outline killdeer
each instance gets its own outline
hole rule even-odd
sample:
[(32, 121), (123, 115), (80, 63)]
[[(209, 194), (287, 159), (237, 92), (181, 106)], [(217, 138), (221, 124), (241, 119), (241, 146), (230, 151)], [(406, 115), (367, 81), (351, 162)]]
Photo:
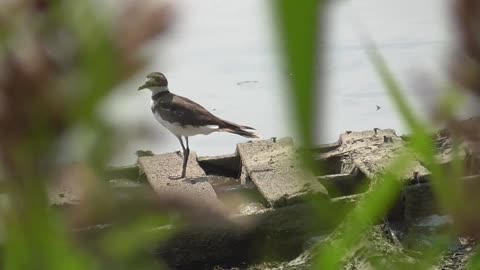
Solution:
[[(167, 78), (160, 72), (152, 72), (146, 76), (146, 82), (138, 88), (138, 90), (149, 89), (152, 93), (152, 101), (151, 110), (157, 121), (175, 135), (180, 143), (183, 153), (183, 161), (182, 170), (180, 178), (184, 178), (186, 174), (187, 163), (190, 151), (188, 138), (195, 135), (202, 134), (206, 135), (215, 132), (227, 132), (243, 136), (249, 138), (260, 138), (257, 134), (253, 132), (254, 128), (237, 124), (218, 118), (200, 105), (189, 99), (174, 94), (169, 91)], [(185, 146), (182, 138), (183, 136), (185, 140)]]

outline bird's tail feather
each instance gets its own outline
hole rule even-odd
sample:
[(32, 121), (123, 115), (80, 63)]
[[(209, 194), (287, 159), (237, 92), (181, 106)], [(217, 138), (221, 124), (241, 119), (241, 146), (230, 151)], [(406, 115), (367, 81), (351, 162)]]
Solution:
[(249, 131), (242, 129), (237, 129), (223, 128), (219, 130), (222, 131), (227, 132), (239, 135), (244, 137), (251, 138), (260, 138), (260, 136), (254, 132)]
[(231, 133), (239, 135), (244, 137), (251, 138), (260, 138), (260, 137), (257, 133), (253, 132), (254, 128), (248, 126), (244, 126), (240, 125), (227, 121), (223, 120), (224, 124), (219, 130), (222, 131)]

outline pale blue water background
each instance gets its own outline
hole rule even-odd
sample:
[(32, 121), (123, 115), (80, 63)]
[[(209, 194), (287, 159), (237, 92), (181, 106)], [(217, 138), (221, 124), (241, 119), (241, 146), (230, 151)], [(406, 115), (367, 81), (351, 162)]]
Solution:
[[(269, 1), (251, 0), (234, 1), (196, 0), (175, 1), (177, 17), (174, 27), (169, 34), (153, 44), (150, 49), (154, 56), (151, 66), (144, 72), (160, 71), (166, 74), (172, 92), (185, 96), (201, 104), (218, 116), (227, 120), (255, 127), (264, 138), (294, 136), (291, 126), (288, 103), (279, 47), (274, 35), (275, 30)], [(318, 101), (321, 111), (325, 117), (316, 117), (320, 135), (317, 142), (334, 142), (344, 130), (360, 130), (377, 128), (395, 128), (400, 134), (407, 131), (385, 92), (365, 53), (365, 34), (372, 38), (394, 72), (408, 90), (407, 95), (421, 115), (425, 115), (437, 95), (417, 89), (426, 90), (427, 79), (433, 79), (434, 83), (441, 82), (451, 48), (451, 28), (449, 18), (450, 7), (446, 0), (403, 1), (391, 0), (364, 0), (359, 1), (341, 1), (331, 6), (328, 22), (328, 41), (325, 58), (326, 81), (323, 87), (324, 101)], [(157, 153), (180, 150), (177, 139), (156, 122), (150, 112), (150, 94), (146, 91), (137, 93), (136, 88), (144, 81), (142, 73), (120, 88), (111, 98), (105, 111), (107, 116), (119, 126), (134, 127), (140, 123), (151, 128), (144, 138), (132, 139), (120, 149), (115, 164), (131, 163), (135, 160), (133, 153), (138, 149), (149, 149)], [(248, 140), (236, 135), (218, 133), (205, 136), (201, 135), (190, 138), (190, 148), (202, 155), (212, 155), (233, 153), (236, 144)], [(259, 82), (240, 85), (236, 83), (245, 80)], [(376, 104), (382, 107), (380, 111), (376, 111)]]

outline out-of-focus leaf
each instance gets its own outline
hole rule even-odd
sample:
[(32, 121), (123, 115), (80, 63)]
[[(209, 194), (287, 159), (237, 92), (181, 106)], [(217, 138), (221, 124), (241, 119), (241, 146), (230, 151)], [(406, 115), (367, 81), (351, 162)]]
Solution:
[[(461, 158), (458, 153), (460, 152), (457, 144), (453, 144), (452, 159), (449, 170), (441, 166), (437, 157), (437, 151), (433, 137), (428, 130), (426, 124), (421, 122), (407, 102), (402, 92), (403, 92), (399, 84), (389, 70), (383, 59), (376, 49), (372, 46), (369, 50), (369, 56), (387, 91), (391, 96), (401, 115), (410, 130), (412, 139), (409, 147), (425, 165), (431, 172), (430, 178), (437, 198), (441, 208), (449, 213), (457, 213), (461, 209), (465, 209), (462, 193), (462, 185), (461, 178), (464, 172)], [(447, 239), (450, 239), (448, 233), (442, 236), (447, 238), (439, 240), (439, 244), (422, 251), (425, 254), (419, 264), (419, 269), (423, 269), (428, 266), (432, 265), (435, 261), (447, 247)], [(443, 114), (449, 116), (453, 115), (453, 109), (458, 103), (458, 99), (453, 98), (449, 101), (444, 103), (441, 109), (444, 109)]]
[[(320, 75), (317, 63), (320, 48), (318, 45), (322, 36), (323, 16), (325, 9), (324, 1), (320, 0), (306, 0), (302, 1), (282, 0), (278, 0), (273, 2), (278, 20), (282, 45), (285, 51), (284, 55), (284, 59), (287, 66), (285, 74), (290, 84), (290, 94), (292, 107), (294, 111), (295, 124), (300, 140), (300, 145), (307, 149), (311, 149), (313, 140), (315, 112), (316, 92), (316, 84)], [(304, 157), (304, 161), (313, 168), (308, 151), (303, 151)]]
[(454, 189), (457, 186), (448, 183), (455, 179), (445, 179), (447, 175), (443, 167), (441, 167), (436, 158), (436, 147), (426, 124), (421, 122), (418, 117), (414, 114), (414, 110), (409, 106), (407, 101), (399, 84), (389, 69), (384, 60), (372, 44), (368, 51), (369, 57), (385, 87), (388, 93), (397, 107), (404, 121), (409, 128), (411, 133), (411, 142), (409, 147), (417, 154), (419, 158), (431, 172), (431, 179), (442, 208), (450, 210), (452, 206), (451, 202), (458, 202), (461, 200), (457, 197), (460, 191)]
[(470, 259), (467, 265), (467, 270), (476, 270), (480, 268), (480, 250), (477, 245), (477, 247), (475, 253)]
[[(76, 119), (82, 119), (90, 122), (97, 113), (95, 109), (101, 99), (107, 95), (120, 80), (120, 70), (118, 50), (114, 46), (112, 38), (113, 29), (108, 22), (111, 15), (103, 4), (88, 0), (85, 1), (68, 1), (58, 4), (58, 15), (77, 39), (78, 45), (78, 59), (79, 63), (77, 72), (79, 77), (75, 78), (75, 82), (81, 85), (71, 85), (72, 92), (76, 91), (79, 93), (74, 93), (77, 98), (76, 106), (71, 108), (72, 116)], [(98, 10), (102, 10), (101, 14)]]
[[(28, 193), (30, 197), (23, 202), (29, 208), (22, 211), (8, 213), (7, 234), (7, 239), (5, 253), (5, 269), (25, 270), (36, 269), (50, 269), (54, 270), (69, 269), (75, 270), (88, 269), (96, 269), (88, 257), (83, 255), (80, 251), (71, 246), (62, 222), (54, 216), (46, 201), (41, 189), (37, 191), (32, 190)], [(42, 181), (37, 185), (31, 188), (41, 188)]]

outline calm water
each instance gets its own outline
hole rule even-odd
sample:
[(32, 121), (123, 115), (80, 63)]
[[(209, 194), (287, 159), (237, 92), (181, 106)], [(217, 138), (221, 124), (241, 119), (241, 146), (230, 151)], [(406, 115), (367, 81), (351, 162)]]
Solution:
[[(144, 72), (161, 71), (169, 77), (171, 92), (193, 99), (220, 117), (235, 122), (256, 127), (264, 138), (274, 137), (293, 136), (290, 126), (289, 110), (284, 83), (279, 49), (276, 45), (269, 1), (250, 0), (234, 1), (216, 1), (176, 0), (178, 19), (170, 34), (152, 45), (154, 56), (151, 66)], [(323, 88), (325, 94), (317, 102), (319, 109), (325, 116), (317, 118), (320, 135), (319, 142), (333, 142), (346, 130), (359, 130), (375, 128), (395, 128), (400, 134), (406, 131), (366, 56), (364, 43), (366, 35), (374, 41), (396, 75), (409, 90), (407, 94), (421, 115), (427, 111), (435, 95), (414, 89), (427, 89), (426, 78), (433, 77), (433, 82), (439, 82), (451, 47), (449, 33), (448, 8), (447, 1), (429, 0), (422, 1), (365, 0), (338, 4), (331, 7), (328, 28), (329, 40), (327, 45), (325, 66), (327, 80)], [(117, 164), (133, 162), (135, 149), (150, 149), (157, 153), (180, 150), (176, 138), (157, 123), (150, 113), (150, 93), (134, 91), (143, 81), (143, 73), (116, 91), (109, 102), (105, 114), (117, 125), (135, 129), (138, 134), (146, 135), (130, 141), (119, 151)], [(235, 144), (247, 140), (235, 135), (218, 133), (207, 136), (200, 135), (191, 138), (190, 147), (201, 155), (227, 154), (234, 151)], [(150, 128), (146, 130), (139, 128), (140, 124)], [(243, 81), (255, 81), (249, 83), (237, 84)], [(376, 105), (382, 106), (380, 110), (376, 112)]]

